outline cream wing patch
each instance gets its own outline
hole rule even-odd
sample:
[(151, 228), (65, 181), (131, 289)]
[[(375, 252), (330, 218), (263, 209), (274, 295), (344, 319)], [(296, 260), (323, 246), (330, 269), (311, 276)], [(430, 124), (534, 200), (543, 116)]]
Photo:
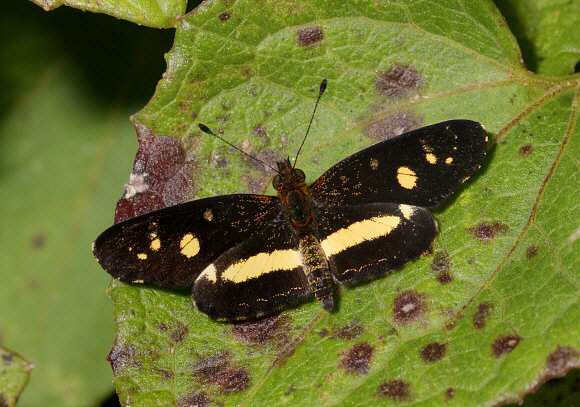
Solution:
[(239, 261), (231, 265), (222, 272), (220, 279), (237, 283), (243, 282), (253, 278), (256, 278), (266, 273), (273, 272), (279, 270), (291, 270), (301, 266), (301, 259), (299, 251), (290, 249), (286, 250), (276, 250), (270, 253), (264, 252), (248, 258)]
[(200, 250), (200, 244), (198, 239), (191, 233), (188, 233), (184, 235), (180, 241), (180, 253), (188, 258), (191, 258), (198, 254)]
[(357, 245), (366, 241), (370, 241), (389, 234), (393, 230), (400, 224), (401, 220), (399, 216), (388, 215), (384, 216), (379, 216), (353, 223), (347, 227), (340, 229), (326, 237), (320, 244), (327, 257), (337, 254), (349, 248)]
[(417, 176), (415, 172), (409, 168), (404, 166), (402, 166), (397, 169), (397, 179), (399, 183), (403, 188), (408, 189), (412, 189), (416, 186)]

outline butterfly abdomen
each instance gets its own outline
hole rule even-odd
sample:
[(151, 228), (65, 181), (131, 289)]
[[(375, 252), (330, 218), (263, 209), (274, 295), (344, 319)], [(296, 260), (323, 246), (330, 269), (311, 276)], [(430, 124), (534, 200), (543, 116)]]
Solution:
[(334, 308), (333, 291), (333, 279), (329, 267), (328, 261), (318, 239), (313, 234), (309, 233), (300, 237), (299, 249), (301, 257), (303, 270), (307, 278), (308, 283), (314, 295), (321, 303), (328, 312)]

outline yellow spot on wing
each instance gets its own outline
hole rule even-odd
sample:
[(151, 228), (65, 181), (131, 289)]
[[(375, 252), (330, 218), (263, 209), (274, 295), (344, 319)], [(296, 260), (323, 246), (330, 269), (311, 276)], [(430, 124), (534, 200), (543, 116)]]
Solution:
[(397, 179), (400, 185), (404, 188), (409, 189), (413, 189), (416, 185), (417, 178), (416, 173), (409, 168), (403, 166), (398, 168), (397, 173)]
[(397, 216), (389, 215), (384, 216), (379, 216), (354, 223), (345, 228), (340, 229), (326, 237), (321, 243), (322, 248), (328, 257), (341, 252), (349, 248), (366, 241), (370, 241), (387, 235), (399, 225), (401, 218)]
[(213, 220), (213, 213), (211, 209), (206, 209), (203, 215), (204, 219), (210, 222)]
[(205, 268), (198, 278), (204, 278), (211, 281), (215, 283), (217, 280), (216, 274), (216, 270), (215, 265), (211, 264)]
[(371, 169), (376, 170), (378, 169), (379, 165), (379, 163), (377, 159), (375, 158), (371, 158), (370, 163)]
[(405, 219), (409, 220), (413, 214), (414, 213), (414, 209), (413, 207), (409, 205), (402, 204), (398, 206)]
[(195, 238), (193, 234), (187, 232), (182, 238), (180, 242), (181, 254), (189, 258), (193, 257), (199, 253), (200, 248), (199, 239)]
[(137, 255), (138, 259), (142, 260), (146, 260), (148, 257), (146, 253), (140, 253), (138, 254)]
[(448, 157), (447, 159), (446, 157), (445, 163), (447, 164), (451, 164), (453, 162), (453, 158), (452, 157)]
[(435, 164), (437, 163), (437, 159), (435, 155), (432, 153), (427, 153), (425, 156), (427, 161), (431, 164)]
[(222, 279), (237, 283), (246, 281), (277, 270), (291, 270), (301, 265), (300, 253), (296, 250), (276, 250), (270, 253), (263, 252), (243, 260), (241, 260), (229, 266), (221, 275)]
[(155, 238), (155, 239), (151, 241), (150, 246), (150, 248), (154, 251), (155, 251), (159, 250), (161, 246), (161, 242), (159, 238)]

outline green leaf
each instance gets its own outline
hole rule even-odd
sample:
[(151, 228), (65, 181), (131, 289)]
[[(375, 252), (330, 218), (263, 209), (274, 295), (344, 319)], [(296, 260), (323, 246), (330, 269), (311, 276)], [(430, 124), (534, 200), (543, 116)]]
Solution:
[(437, 214), (441, 230), (433, 254), (391, 276), (360, 286), (341, 290), (339, 310), (329, 314), (314, 302), (265, 320), (236, 325), (213, 322), (192, 308), (188, 294), (113, 282), (109, 291), (114, 303), (117, 334), (109, 359), (115, 372), (115, 383), (123, 404), (151, 406), (222, 403), (226, 405), (393, 405), (405, 400), (416, 405), (488, 405), (521, 399), (529, 389), (580, 364), (579, 251), (578, 206), (580, 138), (577, 124), (580, 82), (577, 76), (551, 80), (531, 74), (521, 66), (518, 46), (492, 3), (483, 1), (389, 2), (379, 5), (370, 1), (346, 2), (299, 1), (294, 3), (239, 1), (232, 3), (206, 2), (179, 23), (173, 49), (167, 56), (168, 68), (151, 101), (135, 118), (141, 142), (137, 163), (155, 185), (153, 193), (167, 206), (190, 198), (237, 192), (272, 193), (269, 176), (222, 143), (196, 130), (201, 121), (236, 145), (270, 160), (294, 154), (306, 130), (321, 78), (330, 80), (299, 162), (310, 182), (339, 160), (391, 133), (449, 119), (466, 118), (482, 122), (491, 135), (493, 144), (484, 170)]
[(34, 366), (19, 355), (0, 346), (0, 405), (8, 407), (15, 406), (20, 396), (28, 381), (30, 373)]
[(186, 0), (139, 0), (135, 1), (121, 0), (102, 0), (98, 1), (84, 0), (31, 0), (47, 11), (66, 5), (83, 10), (99, 13), (105, 13), (118, 18), (127, 20), (142, 25), (159, 28), (167, 28), (174, 27), (179, 16), (185, 13), (187, 4)]
[[(28, 2), (17, 2), (0, 14), (0, 130), (0, 254), (0, 344), (19, 352), (35, 367), (19, 401), (21, 406), (96, 406), (113, 391), (111, 369), (105, 358), (113, 338), (111, 302), (104, 291), (111, 279), (98, 266), (90, 252), (91, 241), (113, 218), (113, 204), (122, 192), (122, 183), (127, 181), (136, 145), (133, 126), (127, 117), (145, 103), (146, 79), (161, 75), (161, 54), (168, 44), (159, 45), (159, 39), (134, 35), (140, 28), (115, 19), (95, 21), (93, 14), (64, 9), (50, 15)], [(106, 30), (121, 36), (116, 40), (114, 52), (108, 49), (100, 56), (97, 44), (110, 34)], [(82, 59), (75, 52), (82, 43)], [(112, 74), (110, 67), (119, 63)]]
[(580, 61), (580, 28), (578, 24), (578, 17), (580, 13), (580, 3), (561, 0), (551, 1), (509, 0), (497, 2), (498, 7), (505, 17), (522, 48), (523, 56), (528, 69), (534, 72), (545, 75), (567, 75), (579, 70), (577, 68)]

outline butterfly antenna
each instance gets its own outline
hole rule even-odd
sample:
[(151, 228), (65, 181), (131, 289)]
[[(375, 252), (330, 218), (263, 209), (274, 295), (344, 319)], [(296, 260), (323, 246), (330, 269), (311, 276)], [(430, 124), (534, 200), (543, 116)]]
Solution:
[(245, 152), (225, 139), (211, 131), (206, 125), (200, 123), (198, 125), (201, 130), (206, 133), (212, 135), (225, 143), (231, 147), (245, 155), (250, 158), (256, 161), (273, 170), (274, 172), (279, 173), (279, 171), (270, 165), (263, 161)]
[(296, 166), (297, 159), (301, 151), (306, 139), (312, 124), (318, 104), (320, 100), (322, 95), (326, 89), (327, 85), (327, 79), (323, 79), (320, 85), (318, 97), (311, 117), (306, 133), (298, 150), (294, 161), (293, 170)]

